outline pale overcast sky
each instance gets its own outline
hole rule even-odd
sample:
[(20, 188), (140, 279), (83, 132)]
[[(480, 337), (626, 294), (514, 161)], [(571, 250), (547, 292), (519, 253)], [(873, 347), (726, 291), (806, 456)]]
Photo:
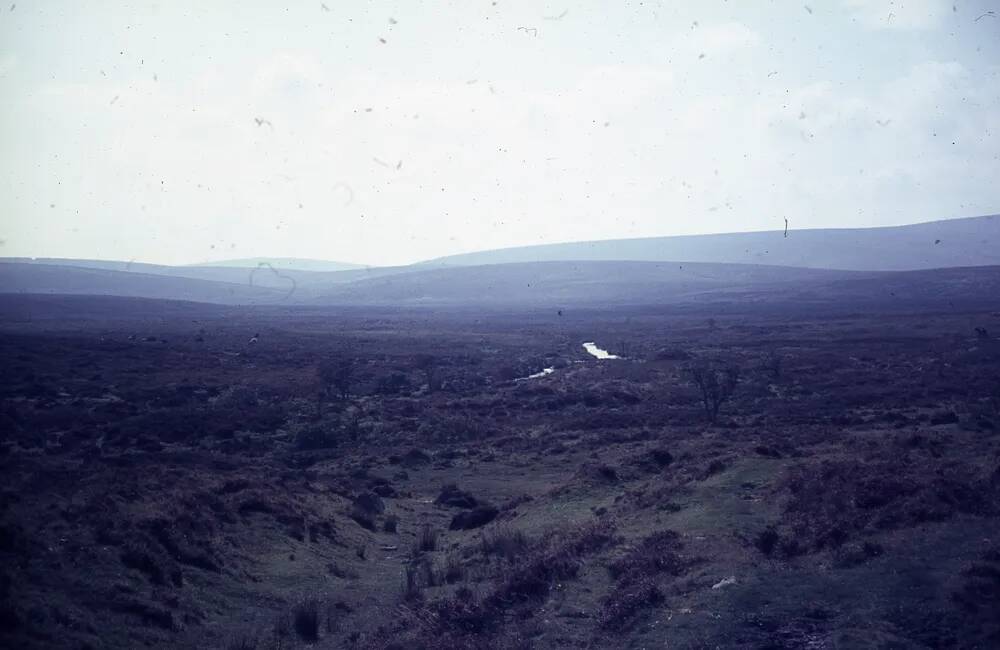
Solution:
[(478, 249), (563, 241), (783, 228), (786, 216), (793, 228), (889, 225), (1000, 212), (1000, 4), (989, 0), (889, 0), (558, 2), (464, 0), (452, 2), (240, 1), (103, 2), (18, 0), (0, 13), (0, 256), (54, 256), (178, 263), (251, 256), (291, 256), (390, 265)]

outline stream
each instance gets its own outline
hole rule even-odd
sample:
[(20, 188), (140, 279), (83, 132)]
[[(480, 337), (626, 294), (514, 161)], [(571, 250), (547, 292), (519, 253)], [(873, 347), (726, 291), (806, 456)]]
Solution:
[[(596, 358), (601, 360), (616, 359), (620, 359), (620, 356), (609, 353), (608, 351), (598, 347), (595, 342), (585, 342), (582, 345), (587, 352)], [(555, 373), (555, 367), (547, 367), (538, 372), (515, 380), (517, 382), (540, 378)], [(576, 363), (583, 363), (581, 362), (573, 362)]]
[(586, 351), (598, 359), (620, 359), (620, 356), (612, 354), (605, 350), (600, 348), (593, 342), (586, 342), (582, 344)]

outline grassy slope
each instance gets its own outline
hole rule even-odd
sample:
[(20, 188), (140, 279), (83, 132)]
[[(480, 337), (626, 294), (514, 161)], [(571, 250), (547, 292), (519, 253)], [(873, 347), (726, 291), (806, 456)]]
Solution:
[(995, 265), (1000, 263), (997, 243), (1000, 238), (1000, 214), (977, 217), (945, 220), (891, 227), (798, 230), (793, 222), (787, 235), (781, 230), (759, 232), (660, 237), (551, 244), (475, 252), (438, 258), (429, 262), (453, 265), (514, 263), (577, 260), (612, 260), (766, 264), (786, 266), (870, 271), (885, 270), (907, 270), (977, 265)]

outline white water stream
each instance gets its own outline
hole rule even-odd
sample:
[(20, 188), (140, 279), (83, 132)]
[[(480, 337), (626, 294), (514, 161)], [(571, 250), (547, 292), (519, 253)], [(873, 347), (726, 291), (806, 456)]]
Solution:
[[(586, 342), (582, 344), (587, 352), (596, 358), (601, 360), (614, 359), (620, 359), (620, 356), (609, 353), (608, 351), (598, 347), (594, 342)], [(516, 379), (517, 382), (544, 377), (554, 373), (556, 369), (553, 367), (547, 367), (536, 373)], [(579, 360), (574, 363), (582, 363)]]
[(586, 351), (598, 359), (620, 359), (620, 356), (612, 354), (605, 350), (600, 348), (593, 342), (586, 342), (582, 344)]

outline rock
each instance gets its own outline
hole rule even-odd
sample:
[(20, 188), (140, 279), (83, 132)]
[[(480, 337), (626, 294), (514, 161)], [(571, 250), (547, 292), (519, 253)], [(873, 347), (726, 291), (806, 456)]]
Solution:
[(715, 459), (710, 463), (702, 473), (699, 480), (705, 480), (713, 476), (722, 472), (727, 469), (726, 463), (719, 459)]
[(373, 514), (381, 514), (385, 509), (384, 503), (379, 495), (371, 492), (361, 494), (354, 498), (353, 502), (353, 506), (357, 509), (363, 512)]
[(621, 478), (618, 472), (615, 468), (605, 464), (585, 462), (576, 473), (576, 477), (592, 484), (612, 484), (619, 483)]
[(754, 448), (755, 453), (762, 456), (770, 458), (779, 459), (783, 457), (780, 451), (771, 447), (764, 445), (759, 445)]
[(930, 422), (931, 425), (940, 425), (957, 423), (959, 420), (957, 415), (952, 411), (939, 411), (931, 415)]
[(412, 467), (427, 464), (431, 461), (431, 457), (425, 452), (419, 449), (413, 448), (408, 451), (401, 459), (401, 464), (408, 467)]
[(462, 508), (476, 508), (480, 503), (471, 495), (459, 489), (457, 485), (453, 484), (446, 484), (443, 488), (435, 503), (439, 505)]
[(381, 484), (372, 488), (372, 492), (380, 497), (387, 498), (394, 498), (398, 496), (396, 491), (391, 485), (385, 484)]
[(489, 505), (481, 505), (470, 510), (461, 512), (454, 516), (449, 527), (452, 530), (466, 530), (478, 528), (483, 526), (495, 519), (498, 513), (497, 508)]
[(672, 454), (666, 449), (661, 447), (657, 447), (647, 451), (639, 456), (632, 459), (631, 463), (645, 471), (652, 473), (658, 473), (672, 463), (674, 459)]

